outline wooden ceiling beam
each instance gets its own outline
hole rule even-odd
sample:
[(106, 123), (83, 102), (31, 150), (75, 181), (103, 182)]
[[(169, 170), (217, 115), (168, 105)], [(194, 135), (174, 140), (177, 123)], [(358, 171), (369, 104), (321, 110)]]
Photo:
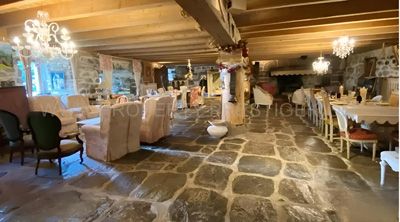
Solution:
[(114, 50), (102, 50), (98, 51), (101, 52), (105, 54), (127, 54), (132, 53), (151, 52), (167, 52), (175, 50), (189, 50), (187, 51), (193, 50), (204, 49), (209, 48), (203, 43), (199, 44), (193, 44), (185, 45), (173, 46), (153, 47), (140, 48), (134, 49)]
[[(18, 11), (30, 8), (37, 7), (42, 7), (46, 5), (58, 3), (64, 3), (62, 2), (73, 1), (71, 0), (45, 0), (47, 1), (39, 0), (23, 0), (21, 1), (15, 1), (14, 3), (8, 4), (0, 5), (0, 14), (8, 13), (11, 12)], [(1, 3), (8, 1), (6, 0), (2, 0)]]
[(291, 29), (281, 30), (261, 31), (256, 33), (242, 34), (244, 38), (254, 38), (266, 36), (288, 35), (295, 34), (297, 35), (309, 33), (335, 32), (344, 32), (342, 33), (350, 32), (354, 30), (362, 30), (378, 28), (386, 28), (395, 27), (399, 25), (399, 21), (397, 17), (397, 19), (384, 20), (378, 21), (354, 23), (334, 25), (322, 26), (318, 27), (302, 28), (297, 28)]
[(240, 32), (243, 34), (255, 33), (267, 31), (273, 31), (293, 29), (303, 28), (320, 27), (351, 24), (379, 21), (395, 19), (398, 19), (398, 10), (391, 10), (393, 11), (377, 12), (369, 13), (358, 15), (342, 16), (344, 17), (326, 18), (318, 19), (302, 21), (297, 21), (288, 23), (278, 24), (269, 24), (250, 26), (243, 27), (239, 28)]
[[(301, 39), (303, 38), (297, 38), (281, 40), (276, 40), (256, 41), (252, 41), (248, 43), (249, 48), (250, 47), (257, 47), (260, 45), (264, 45), (269, 44), (278, 46), (281, 45), (285, 45), (290, 44), (294, 45), (299, 44), (317, 44), (332, 43), (333, 39), (329, 36), (328, 36), (324, 38), (311, 39), (307, 38)], [(390, 33), (388, 34), (383, 34), (367, 35), (357, 36), (356, 39), (357, 42), (362, 41), (381, 40), (398, 38), (398, 34), (396, 33)]]
[(395, 26), (383, 27), (365, 28), (361, 29), (345, 30), (336, 30), (320, 32), (316, 32), (304, 33), (296, 34), (296, 32), (276, 32), (275, 35), (269, 36), (248, 38), (249, 45), (250, 44), (258, 42), (273, 41), (284, 41), (308, 39), (313, 40), (311, 39), (331, 38), (333, 40), (343, 35), (348, 35), (352, 37), (377, 35), (384, 34), (389, 34), (398, 33), (398, 27), (396, 24)]
[(295, 0), (297, 1), (289, 0), (267, 0), (269, 1), (263, 0), (247, 0), (247, 11), (269, 10), (273, 9), (282, 8), (295, 7), (307, 5), (323, 4), (330, 3), (348, 1), (346, 0)]
[(89, 51), (100, 51), (108, 50), (129, 49), (137, 49), (142, 48), (157, 47), (178, 46), (192, 44), (201, 44), (203, 43), (206, 47), (206, 44), (209, 39), (208, 37), (205, 38), (203, 37), (199, 38), (197, 38), (187, 39), (175, 41), (163, 41), (147, 43), (139, 44), (116, 45), (111, 46), (91, 47), (85, 47), (81, 48), (81, 49)]
[[(68, 20), (59, 22), (58, 24), (63, 27), (65, 27), (73, 33), (76, 32), (84, 32), (108, 29), (117, 28), (121, 28), (133, 26), (148, 25), (167, 23), (177, 22), (192, 19), (190, 18), (184, 18), (180, 15), (181, 9), (180, 7), (176, 5), (162, 7), (138, 10), (133, 10), (125, 11), (108, 15)], [(13, 27), (9, 28), (9, 34), (21, 33), (21, 27)]]
[(202, 28), (204, 28), (215, 40), (219, 45), (231, 45), (237, 43), (241, 39), (239, 31), (236, 26), (231, 14), (227, 12), (226, 6), (223, 1), (201, 0), (176, 0), (176, 2), (198, 22)]
[[(249, 57), (251, 61), (269, 60), (286, 59), (291, 59), (300, 58), (300, 56), (306, 55), (309, 57), (317, 58), (320, 54), (320, 51), (313, 50), (315, 51), (311, 51), (291, 52), (278, 52), (262, 54), (250, 54)], [(353, 53), (352, 54), (362, 53), (363, 52), (381, 48), (381, 45), (366, 45), (368, 46), (359, 47), (355, 48)], [(330, 55), (334, 57), (336, 56), (332, 55)], [(310, 63), (310, 67), (311, 69), (311, 65)]]
[(312, 19), (331, 18), (352, 15), (391, 10), (395, 10), (398, 9), (398, 0), (389, 0), (381, 1), (377, 4), (376, 0), (349, 0), (351, 1), (338, 2), (325, 4), (307, 5), (296, 7), (280, 8), (268, 10), (264, 10), (253, 12), (246, 12), (235, 16), (234, 18), (238, 27), (267, 24), (280, 24), (290, 22), (312, 20)]
[(215, 49), (201, 49), (197, 50), (193, 50), (189, 51), (185, 50), (176, 50), (168, 52), (146, 52), (136, 53), (138, 52), (132, 53), (126, 53), (120, 54), (122, 53), (114, 54), (117, 55), (124, 56), (128, 55), (136, 57), (151, 56), (165, 56), (184, 55), (193, 55), (207, 53), (214, 52), (218, 51)]
[(46, 11), (49, 12), (51, 21), (60, 21), (106, 15), (117, 12), (122, 12), (128, 10), (137, 10), (146, 9), (170, 5), (174, 5), (174, 1), (170, 0), (115, 0), (70, 0), (72, 1), (60, 2), (57, 4), (53, 4), (30, 8), (8, 13), (0, 14), (0, 26), (10, 27), (13, 26), (22, 25), (26, 19), (35, 18), (38, 10)]
[(161, 33), (157, 35), (146, 35), (130, 37), (121, 37), (123, 38), (118, 37), (110, 39), (94, 40), (79, 41), (75, 41), (76, 45), (79, 47), (103, 46), (111, 45), (134, 44), (138, 44), (163, 41), (181, 40), (193, 38), (208, 37), (208, 33), (204, 32), (200, 32), (194, 29), (190, 31), (169, 32)]
[(157, 24), (133, 26), (129, 27), (119, 28), (105, 29), (94, 31), (74, 33), (70, 34), (72, 38), (82, 40), (80, 41), (109, 39), (119, 37), (130, 37), (148, 35), (157, 35), (162, 34), (166, 32), (172, 32), (187, 31), (189, 32), (194, 30), (197, 23), (193, 20), (189, 19), (191, 20), (187, 20), (176, 22)]

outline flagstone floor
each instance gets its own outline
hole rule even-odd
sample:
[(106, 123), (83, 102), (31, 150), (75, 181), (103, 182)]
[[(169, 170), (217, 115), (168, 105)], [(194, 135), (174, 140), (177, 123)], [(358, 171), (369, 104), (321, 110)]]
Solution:
[(338, 143), (329, 144), (306, 119), (285, 113), (280, 113), (276, 104), (271, 110), (246, 108), (247, 112), (246, 124), (230, 129), (229, 135), (221, 140), (210, 138), (206, 132), (207, 120), (219, 117), (218, 100), (207, 100), (207, 105), (197, 109), (189, 109), (177, 113), (171, 135), (156, 144), (142, 146), (141, 150), (112, 163), (102, 163), (86, 157), (82, 166), (77, 155), (63, 159), (63, 175), (58, 177), (57, 164), (42, 163), (38, 176), (34, 175), (35, 158), (28, 155), (25, 166), (20, 166), (18, 156), (14, 157), (14, 163), (8, 163), (8, 156), (4, 155), (0, 161), (0, 221), (184, 221), (286, 221), (290, 222), (305, 221), (358, 221), (363, 222), (398, 221), (398, 174), (394, 173), (388, 167), (385, 187), (379, 187), (380, 170), (378, 161), (372, 162), (368, 151), (360, 153), (358, 148), (352, 149), (352, 158), (348, 160), (338, 152)]

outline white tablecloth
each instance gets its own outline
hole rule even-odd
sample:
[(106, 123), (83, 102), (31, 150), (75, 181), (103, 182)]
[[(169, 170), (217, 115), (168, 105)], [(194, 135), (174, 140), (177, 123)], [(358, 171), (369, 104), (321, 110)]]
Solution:
[(399, 107), (384, 106), (380, 106), (375, 104), (368, 104), (364, 105), (358, 104), (352, 104), (350, 105), (333, 105), (333, 108), (340, 110), (350, 119), (358, 123), (363, 123), (370, 124), (375, 122), (379, 124), (389, 123), (392, 124), (399, 124)]

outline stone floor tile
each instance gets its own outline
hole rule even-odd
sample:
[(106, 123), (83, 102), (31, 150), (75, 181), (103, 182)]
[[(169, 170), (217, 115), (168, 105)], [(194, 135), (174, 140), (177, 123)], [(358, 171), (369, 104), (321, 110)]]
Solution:
[(314, 196), (315, 195), (311, 187), (306, 182), (298, 180), (286, 179), (282, 179), (279, 184), (279, 188), (278, 193), (287, 198), (291, 201), (296, 203), (307, 204), (313, 204), (315, 203)]
[(200, 164), (202, 163), (203, 159), (202, 157), (192, 157), (190, 158), (175, 170), (180, 173), (188, 173), (193, 171), (197, 169)]
[(312, 179), (312, 176), (307, 167), (301, 164), (295, 163), (287, 163), (283, 172), (285, 176), (298, 179), (303, 179), (308, 180)]
[(108, 193), (110, 194), (117, 195), (121, 195), (128, 196), (130, 192), (134, 190), (136, 187), (140, 185), (147, 176), (147, 172), (143, 171), (137, 171), (135, 172), (126, 172), (122, 173), (119, 175), (108, 184), (107, 185), (104, 190)]
[(282, 164), (279, 160), (267, 157), (251, 156), (243, 156), (239, 161), (238, 168), (240, 172), (251, 173), (261, 174), (267, 176), (276, 176), (279, 172), (282, 166)]
[(269, 143), (262, 143), (254, 141), (250, 141), (246, 143), (244, 148), (242, 152), (245, 153), (250, 154), (263, 155), (267, 156), (271, 156), (275, 155), (274, 146), (273, 144)]
[(295, 138), (296, 145), (301, 148), (308, 151), (316, 152), (327, 153), (331, 152), (331, 149), (319, 138), (308, 136), (304, 136), (296, 135)]
[(241, 149), (242, 147), (241, 145), (237, 144), (226, 143), (222, 143), (219, 147), (220, 150), (232, 150), (236, 151)]
[(310, 206), (290, 205), (288, 205), (283, 208), (287, 211), (288, 217), (287, 222), (334, 222), (332, 221), (331, 221), (328, 214), (322, 211), (316, 207)]
[(186, 181), (186, 175), (182, 174), (170, 173), (156, 173), (149, 176), (137, 189), (133, 191), (131, 195), (136, 198), (161, 202), (165, 201), (169, 199), (174, 195), (177, 190), (185, 185)]
[(307, 159), (309, 163), (315, 166), (324, 167), (334, 168), (341, 169), (347, 169), (347, 166), (343, 160), (339, 157), (335, 155), (328, 155), (316, 153), (311, 153), (306, 155)]
[(226, 164), (230, 165), (234, 163), (238, 154), (236, 152), (230, 151), (217, 151), (210, 155), (207, 159), (207, 161), (217, 163)]
[(198, 169), (194, 182), (197, 186), (198, 185), (209, 188), (213, 188), (219, 190), (223, 190), (226, 188), (230, 174), (233, 172), (231, 169), (225, 167), (214, 165), (208, 164), (204, 164), (206, 165), (201, 166), (199, 170)]
[(110, 180), (110, 176), (106, 174), (98, 173), (97, 173), (94, 172), (87, 175), (81, 177), (70, 183), (70, 185), (80, 188), (86, 189), (93, 188), (99, 188), (103, 186), (106, 182)]
[(181, 222), (192, 221), (217, 222), (223, 222), (225, 215), (227, 211), (227, 199), (214, 191), (198, 188), (188, 188), (190, 189), (185, 189), (183, 193), (178, 196), (177, 198), (169, 208), (170, 221), (177, 221)]
[(340, 188), (340, 189), (344, 188), (360, 190), (369, 190), (370, 188), (367, 184), (360, 176), (355, 173), (351, 171), (345, 170), (339, 170), (329, 169), (317, 168), (314, 177), (317, 178), (316, 183), (318, 183), (329, 188)]
[(236, 197), (233, 201), (229, 215), (231, 222), (256, 222), (254, 221), (261, 222), (273, 222), (277, 221), (277, 215), (276, 211), (273, 207), (270, 200), (264, 199), (263, 198), (240, 196), (242, 197)]
[(247, 141), (241, 138), (226, 138), (222, 141), (225, 143), (238, 144), (242, 144), (246, 142)]
[(232, 190), (234, 193), (241, 194), (249, 194), (261, 196), (268, 197), (274, 192), (274, 184), (273, 180), (266, 178), (254, 176), (246, 175), (240, 175), (235, 178), (232, 183)]
[(155, 219), (157, 215), (151, 211), (151, 203), (144, 202), (138, 201), (120, 201), (112, 206), (111, 209), (100, 218), (101, 221), (116, 221), (133, 222), (137, 221), (144, 222), (150, 222)]
[(281, 158), (287, 161), (294, 161), (298, 162), (305, 161), (305, 157), (304, 156), (297, 148), (293, 147), (282, 146), (278, 146), (277, 149)]

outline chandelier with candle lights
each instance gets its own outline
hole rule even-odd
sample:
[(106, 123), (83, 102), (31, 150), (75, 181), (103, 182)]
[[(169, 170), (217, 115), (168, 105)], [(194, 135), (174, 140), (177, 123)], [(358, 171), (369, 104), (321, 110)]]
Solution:
[(338, 39), (333, 41), (333, 54), (337, 55), (338, 57), (342, 59), (346, 58), (349, 54), (353, 52), (355, 44), (355, 40), (352, 38), (347, 37), (349, 36), (343, 36)]
[(44, 11), (37, 11), (37, 19), (27, 19), (24, 24), (25, 32), (21, 35), (25, 38), (23, 42), (19, 37), (14, 37), (13, 40), (14, 43), (13, 48), (17, 52), (19, 56), (24, 57), (46, 58), (49, 59), (58, 58), (71, 59), (77, 52), (75, 44), (71, 40), (68, 30), (64, 28), (60, 28), (58, 24), (54, 22), (49, 22), (49, 14)]
[(318, 60), (314, 61), (312, 64), (314, 72), (316, 72), (318, 74), (326, 74), (328, 71), (330, 63), (329, 61), (325, 61), (323, 56), (322, 55), (322, 51), (320, 57), (318, 57)]

